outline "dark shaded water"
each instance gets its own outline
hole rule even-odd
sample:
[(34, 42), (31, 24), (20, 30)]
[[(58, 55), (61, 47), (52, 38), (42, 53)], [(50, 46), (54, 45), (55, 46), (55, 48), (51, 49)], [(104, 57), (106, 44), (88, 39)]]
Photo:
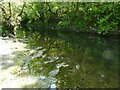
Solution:
[(96, 87), (94, 88), (111, 87), (118, 87), (118, 40), (116, 39), (108, 38), (96, 37), (92, 35), (85, 34), (81, 34), (70, 32), (54, 31), (48, 30), (50, 31), (45, 30), (47, 31), (41, 31), (40, 33), (36, 32), (32, 33), (27, 33), (25, 38), (27, 38), (26, 41), (31, 49), (34, 49), (34, 52), (31, 53), (32, 58), (29, 62), (28, 64), (29, 70), (31, 74), (39, 76), (43, 76), (43, 78), (48, 77), (53, 78), (51, 79), (50, 80), (52, 86), (54, 83), (54, 87), (61, 88), (83, 88), (90, 87), (88, 88)]

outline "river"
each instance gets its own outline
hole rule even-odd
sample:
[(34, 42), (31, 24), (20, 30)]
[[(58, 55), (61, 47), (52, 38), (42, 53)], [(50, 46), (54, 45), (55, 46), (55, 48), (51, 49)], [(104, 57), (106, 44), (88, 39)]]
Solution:
[(96, 36), (89, 34), (82, 34), (74, 32), (59, 31), (51, 30), (47, 30), (37, 29), (40, 31), (34, 32), (33, 33), (34, 29), (30, 30), (29, 32), (26, 30), (22, 32), (18, 32), (18, 37), (23, 39), (21, 42), (25, 43), (27, 46), (27, 50), (22, 52), (23, 53), (18, 53), (18, 55), (16, 55), (17, 59), (19, 55), (19, 57), (22, 62), (21, 69), (24, 72), (17, 74), (18, 76), (25, 75), (31, 75), (35, 77), (36, 77), (37, 81), (32, 84), (23, 85), (22, 88), (27, 87), (32, 88), (30, 87), (45, 88), (96, 88), (117, 88), (118, 86), (118, 40), (117, 38), (103, 37)]
[(58, 88), (84, 88), (89, 87), (87, 88), (98, 87), (96, 88), (118, 87), (118, 40), (117, 38), (103, 37), (96, 36), (89, 34), (82, 34), (74, 32), (57, 31), (53, 30), (45, 30), (39, 29), (38, 28), (39, 32), (30, 33), (26, 33), (24, 37), (25, 38), (28, 45), (32, 50), (30, 53), (31, 59), (28, 64), (29, 72), (34, 75), (44, 77), (45, 81), (49, 76), (49, 80), (48, 80), (51, 84), (51, 86)]

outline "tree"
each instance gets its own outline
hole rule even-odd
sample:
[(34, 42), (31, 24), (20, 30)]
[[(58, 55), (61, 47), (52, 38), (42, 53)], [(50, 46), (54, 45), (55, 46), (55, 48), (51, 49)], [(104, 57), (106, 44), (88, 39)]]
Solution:
[(13, 2), (1, 2), (0, 5), (0, 7), (2, 11), (2, 16), (4, 17), (2, 17), (3, 31), (3, 36), (6, 35), (10, 35), (10, 34), (14, 36), (15, 36), (15, 32), (17, 27), (19, 26), (21, 19), (22, 14), (26, 3), (24, 2), (18, 2), (21, 4), (18, 5), (17, 3)]

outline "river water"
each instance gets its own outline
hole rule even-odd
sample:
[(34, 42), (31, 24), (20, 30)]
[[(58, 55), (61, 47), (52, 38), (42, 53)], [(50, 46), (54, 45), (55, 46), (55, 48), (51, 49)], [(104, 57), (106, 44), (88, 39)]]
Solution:
[(25, 42), (31, 50), (30, 52), (29, 50), (29, 56), (32, 58), (28, 61), (27, 65), (29, 73), (35, 76), (38, 76), (46, 82), (49, 83), (51, 88), (102, 88), (108, 88), (106, 87), (114, 88), (118, 87), (118, 40), (116, 37), (115, 39), (108, 37), (107, 38), (103, 37), (96, 36), (88, 34), (83, 34), (72, 32), (59, 31), (45, 30), (39, 30), (39, 34), (38, 32), (26, 33), (24, 31), (24, 36)]

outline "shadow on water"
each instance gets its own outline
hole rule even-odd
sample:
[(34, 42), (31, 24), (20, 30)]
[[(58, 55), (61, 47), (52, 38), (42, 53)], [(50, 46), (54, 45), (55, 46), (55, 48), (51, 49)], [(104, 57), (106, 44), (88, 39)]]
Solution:
[(40, 33), (36, 32), (32, 33), (27, 33), (28, 35), (24, 38), (26, 38), (26, 42), (31, 49), (34, 51), (30, 51), (31, 60), (28, 63), (29, 72), (34, 75), (39, 76), (43, 76), (53, 78), (49, 80), (54, 83), (56, 88), (83, 88), (90, 87), (88, 88), (96, 87), (94, 88), (110, 87), (115, 88), (113, 87), (118, 87), (118, 43), (117, 39), (107, 38), (98, 37), (90, 35), (85, 34), (81, 34), (69, 32), (55, 31), (48, 30), (44, 31), (40, 31)]

